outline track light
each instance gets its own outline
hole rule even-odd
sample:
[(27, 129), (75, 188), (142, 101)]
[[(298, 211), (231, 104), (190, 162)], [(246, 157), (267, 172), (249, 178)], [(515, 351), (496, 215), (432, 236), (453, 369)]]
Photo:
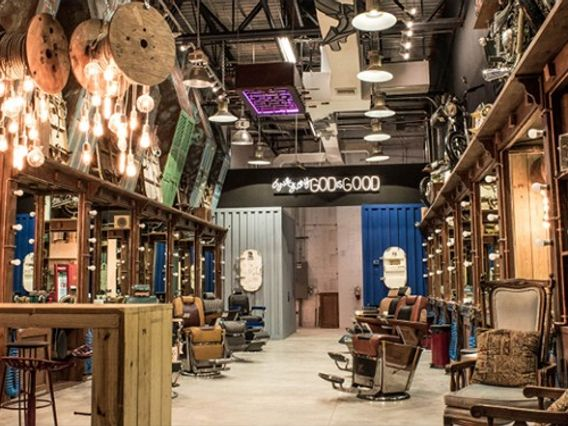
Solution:
[(253, 158), (247, 161), (249, 165), (261, 166), (266, 165), (270, 165), (271, 161), (266, 158), (264, 154), (264, 146), (260, 144), (256, 146)]
[(385, 141), (391, 139), (391, 135), (382, 132), (382, 128), (381, 123), (378, 119), (373, 119), (371, 122), (371, 126), (372, 132), (364, 136), (364, 140), (368, 142), (380, 142)]
[(236, 116), (231, 113), (228, 108), (229, 102), (226, 97), (221, 97), (218, 101), (218, 107), (217, 112), (213, 115), (209, 117), (209, 121), (217, 123), (232, 123), (238, 120)]
[(371, 163), (375, 163), (382, 162), (386, 161), (390, 159), (390, 156), (384, 154), (381, 145), (376, 145), (378, 146), (374, 147), (370, 155), (365, 160), (366, 162)]
[(365, 116), (372, 118), (385, 118), (394, 116), (396, 113), (387, 107), (385, 103), (385, 98), (383, 94), (379, 93), (373, 96), (372, 107), (369, 111), (365, 112)]
[(397, 19), (393, 14), (386, 12), (380, 10), (379, 0), (366, 0), (366, 4), (365, 11), (355, 16), (352, 21), (352, 25), (357, 29), (363, 31), (382, 31), (392, 27), (397, 23)]
[(371, 83), (380, 83), (389, 81), (393, 79), (393, 74), (389, 72), (384, 70), (379, 52), (376, 50), (371, 50), (368, 55), (369, 61), (369, 65), (365, 70), (358, 73), (357, 77), (359, 80)]

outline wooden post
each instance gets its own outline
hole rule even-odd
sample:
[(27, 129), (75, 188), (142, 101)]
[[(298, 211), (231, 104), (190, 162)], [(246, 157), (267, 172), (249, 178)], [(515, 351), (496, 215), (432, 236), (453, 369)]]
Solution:
[(78, 277), (77, 278), (78, 283), (77, 294), (77, 303), (85, 303), (89, 302), (88, 298), (89, 284), (89, 274), (90, 272), (88, 268), (90, 264), (89, 239), (90, 237), (90, 215), (89, 213), (92, 207), (91, 203), (87, 198), (87, 194), (83, 192), (79, 194), (78, 218), (77, 223), (77, 247), (78, 251), (77, 262)]
[[(16, 215), (16, 209), (17, 199), (13, 192), (18, 187), (12, 179), (7, 178), (4, 182), (0, 196), (1, 203), (0, 212), (1, 223), (0, 230), (2, 237), (2, 244), (0, 250), (0, 275), (4, 284), (1, 297), (3, 302), (11, 302), (13, 294), (13, 266), (10, 261), (14, 259), (15, 245), (15, 235), (11, 225), (15, 225)], [(4, 176), (6, 178), (9, 172), (5, 169)]]
[(100, 213), (95, 217), (94, 230), (93, 234), (96, 239), (94, 250), (94, 257), (93, 262), (96, 267), (95, 271), (92, 275), (94, 281), (92, 286), (93, 290), (92, 298), (94, 300), (101, 289), (101, 276), (102, 254), (102, 219)]
[(126, 294), (130, 295), (132, 287), (133, 286), (138, 283), (140, 270), (139, 269), (139, 260), (140, 252), (139, 250), (140, 244), (139, 210), (137, 205), (133, 204), (131, 208), (131, 225), (129, 243), (128, 274), (127, 281), (127, 290)]
[(37, 195), (34, 197), (35, 203), (35, 218), (34, 241), (34, 266), (33, 287), (36, 291), (41, 290), (44, 286), (44, 261), (45, 249), (44, 245), (45, 231), (45, 197), (41, 195)]
[(475, 183), (473, 187), (471, 199), (472, 241), (472, 248), (473, 260), (472, 271), (473, 279), (474, 301), (475, 306), (479, 306), (481, 300), (480, 283), (480, 279), (483, 272), (483, 228), (481, 214), (480, 190), (479, 183)]
[(216, 234), (214, 254), (215, 270), (215, 296), (222, 299), (224, 298), (223, 292), (224, 286), (224, 276), (223, 271), (224, 255), (224, 251), (223, 249), (226, 236), (226, 232), (217, 232)]
[(202, 248), (201, 239), (202, 231), (200, 227), (196, 226), (195, 234), (194, 249), (194, 262), (195, 260), (194, 269), (194, 276), (195, 286), (194, 291), (195, 295), (201, 297), (202, 295), (202, 272), (203, 268), (202, 259)]
[(173, 296), (172, 292), (173, 282), (174, 256), (173, 256), (175, 247), (174, 246), (175, 241), (174, 234), (174, 219), (170, 217), (167, 221), (166, 244), (166, 264), (165, 279), (166, 277), (165, 286), (165, 297), (166, 303), (170, 302)]

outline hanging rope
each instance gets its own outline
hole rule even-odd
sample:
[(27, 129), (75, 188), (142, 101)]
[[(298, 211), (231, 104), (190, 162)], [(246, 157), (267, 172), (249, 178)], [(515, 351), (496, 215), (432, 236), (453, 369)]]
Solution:
[(2, 35), (0, 39), (0, 75), (5, 79), (16, 80), (24, 78), (27, 68), (25, 53), (25, 49), (26, 33), (8, 32)]

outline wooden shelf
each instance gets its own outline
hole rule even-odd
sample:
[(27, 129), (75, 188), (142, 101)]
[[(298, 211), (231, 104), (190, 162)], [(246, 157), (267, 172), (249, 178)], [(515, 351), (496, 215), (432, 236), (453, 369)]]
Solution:
[[(488, 115), (473, 138), (451, 174), (438, 193), (435, 200), (425, 214), (421, 223), (422, 227), (436, 216), (436, 211), (442, 207), (450, 193), (459, 185), (460, 177), (478, 161), (485, 149), (479, 141), (488, 139), (505, 126), (511, 115), (523, 101), (525, 97), (525, 89), (518, 79), (525, 76), (541, 74), (546, 65), (564, 46), (568, 41), (568, 1), (561, 1), (556, 3), (552, 10), (522, 56), (494, 103)], [(492, 1), (485, 0), (482, 7), (488, 7)]]
[(483, 0), (477, 14), (476, 20), (474, 24), (474, 29), (485, 29), (489, 27), (489, 23), (499, 8), (499, 0)]

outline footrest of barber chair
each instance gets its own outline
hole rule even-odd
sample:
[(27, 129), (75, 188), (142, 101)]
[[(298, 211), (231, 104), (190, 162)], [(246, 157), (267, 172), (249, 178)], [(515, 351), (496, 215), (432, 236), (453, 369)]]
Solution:
[(345, 379), (341, 377), (332, 374), (322, 373), (318, 373), (318, 376), (324, 380), (337, 385), (343, 385), (345, 381)]
[(270, 337), (269, 333), (263, 330), (259, 330), (254, 332), (254, 340), (266, 340), (270, 339)]
[(256, 352), (261, 351), (263, 347), (266, 343), (266, 340), (257, 340), (255, 339), (248, 343), (248, 345), (245, 351), (252, 352)]
[(215, 359), (211, 360), (211, 363), (215, 365), (222, 366), (233, 362), (233, 359), (231, 358), (218, 358), (220, 359)]
[(328, 352), (328, 356), (333, 360), (336, 362), (343, 363), (348, 363), (349, 361), (349, 359), (342, 354), (338, 353), (330, 352)]

